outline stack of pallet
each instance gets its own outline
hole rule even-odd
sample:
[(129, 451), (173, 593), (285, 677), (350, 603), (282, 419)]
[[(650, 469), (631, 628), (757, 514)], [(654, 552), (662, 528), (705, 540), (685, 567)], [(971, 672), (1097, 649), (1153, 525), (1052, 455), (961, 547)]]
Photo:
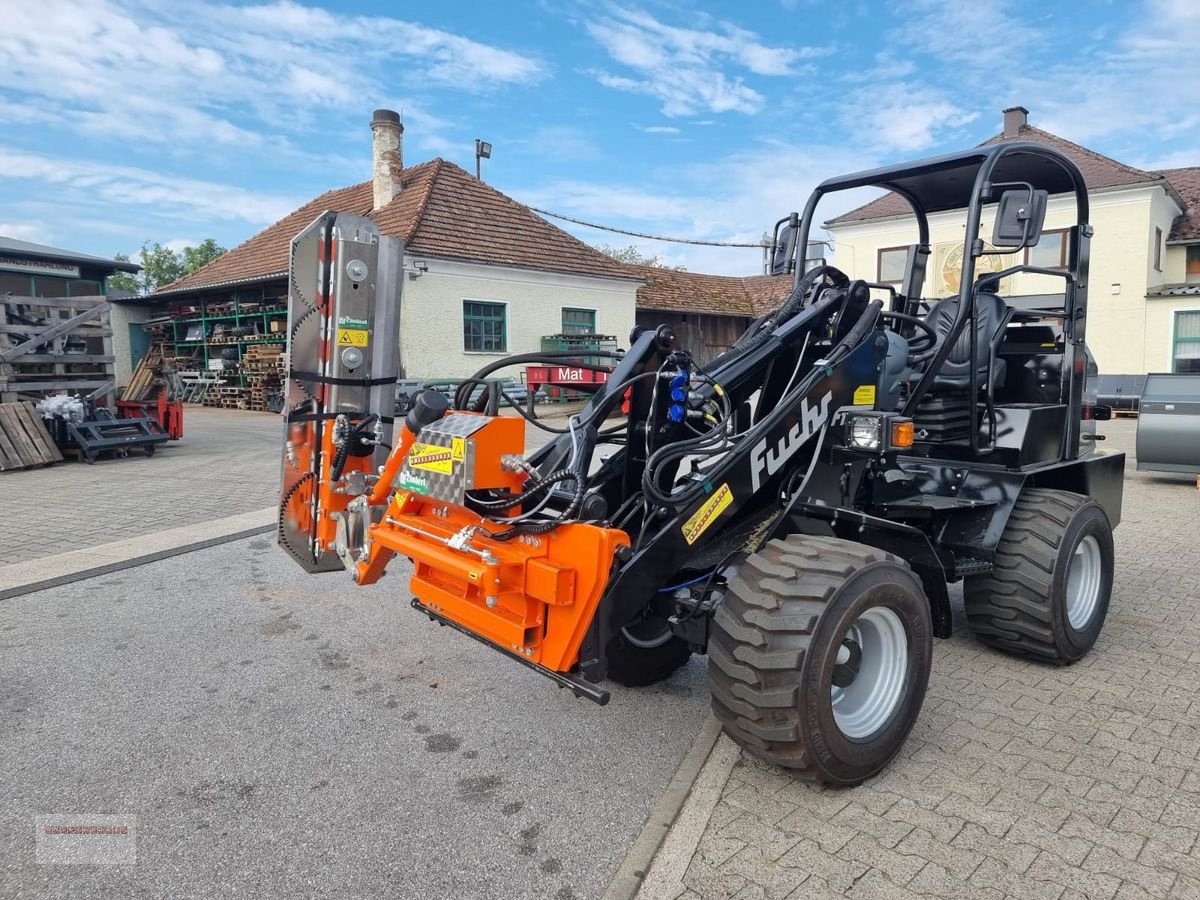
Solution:
[(155, 342), (140, 361), (122, 395), (122, 400), (137, 401), (152, 399), (162, 385), (161, 375), (164, 361), (162, 343)]
[(35, 410), (31, 402), (0, 404), (0, 471), (4, 471), (48, 464), (65, 459)]
[(114, 388), (114, 361), (108, 300), (102, 296), (59, 298), (5, 296), (0, 296), (0, 402), (13, 402), (24, 399), (41, 399), (66, 390), (89, 399), (99, 399), (111, 394)]
[(247, 377), (249, 393), (248, 408), (257, 411), (277, 411), (282, 405), (282, 389), (284, 352), (281, 344), (259, 344), (247, 347), (241, 363), (242, 371)]

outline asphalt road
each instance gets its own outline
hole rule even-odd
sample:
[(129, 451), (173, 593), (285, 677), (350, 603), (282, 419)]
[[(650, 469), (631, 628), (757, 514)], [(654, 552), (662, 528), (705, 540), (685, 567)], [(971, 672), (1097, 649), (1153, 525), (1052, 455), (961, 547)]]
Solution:
[[(218, 897), (549, 898), (575, 900), (599, 897), (691, 742), (708, 708), (701, 660), (695, 660), (667, 683), (645, 690), (616, 689), (607, 708), (596, 707), (450, 629), (437, 627), (408, 607), (406, 565), (395, 565), (381, 584), (359, 590), (339, 575), (307, 576), (265, 537), (228, 544), (0, 603), (0, 897)], [(41, 865), (35, 861), (34, 816), (55, 813), (136, 816), (136, 863), (108, 866)]]

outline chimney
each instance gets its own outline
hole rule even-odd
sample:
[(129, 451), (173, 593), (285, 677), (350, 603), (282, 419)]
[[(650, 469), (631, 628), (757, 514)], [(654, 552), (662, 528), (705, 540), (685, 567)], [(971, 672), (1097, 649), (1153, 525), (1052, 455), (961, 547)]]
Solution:
[(402, 163), (402, 142), (403, 126), (397, 112), (385, 109), (378, 109), (374, 111), (371, 127), (373, 134), (373, 209), (378, 210), (387, 204), (401, 192)]
[(1018, 138), (1022, 128), (1027, 126), (1029, 110), (1022, 106), (1013, 106), (1003, 110), (1003, 138), (1008, 139)]

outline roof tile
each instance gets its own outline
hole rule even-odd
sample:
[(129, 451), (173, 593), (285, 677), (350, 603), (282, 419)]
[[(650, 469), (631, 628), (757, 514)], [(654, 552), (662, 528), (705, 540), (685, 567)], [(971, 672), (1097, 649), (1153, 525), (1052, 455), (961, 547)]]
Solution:
[(1193, 241), (1200, 240), (1200, 166), (1161, 170), (1157, 173), (1165, 177), (1183, 199), (1186, 205), (1185, 212), (1174, 220), (1168, 239), (1170, 241)]
[(439, 158), (404, 169), (401, 192), (386, 206), (372, 212), (372, 184), (365, 182), (324, 193), (195, 272), (160, 289), (157, 294), (173, 294), (262, 279), (287, 273), (290, 240), (326, 209), (365, 215), (374, 220), (383, 234), (404, 239), (408, 252), (515, 267), (606, 277), (640, 278), (635, 271), (579, 240), (457, 166)]
[(777, 307), (792, 289), (791, 276), (760, 276), (744, 277), (709, 275), (678, 270), (644, 266), (632, 267), (649, 280), (637, 291), (638, 308), (691, 313), (754, 317)]

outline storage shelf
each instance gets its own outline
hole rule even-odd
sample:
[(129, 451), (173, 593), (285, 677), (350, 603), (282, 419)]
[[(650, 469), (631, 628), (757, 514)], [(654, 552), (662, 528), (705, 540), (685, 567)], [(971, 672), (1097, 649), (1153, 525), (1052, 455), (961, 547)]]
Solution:
[(288, 311), (284, 308), (254, 312), (210, 315), (204, 315), (193, 317), (173, 319), (172, 322), (177, 325), (181, 324), (194, 323), (246, 318), (254, 318), (263, 316), (286, 315)]

